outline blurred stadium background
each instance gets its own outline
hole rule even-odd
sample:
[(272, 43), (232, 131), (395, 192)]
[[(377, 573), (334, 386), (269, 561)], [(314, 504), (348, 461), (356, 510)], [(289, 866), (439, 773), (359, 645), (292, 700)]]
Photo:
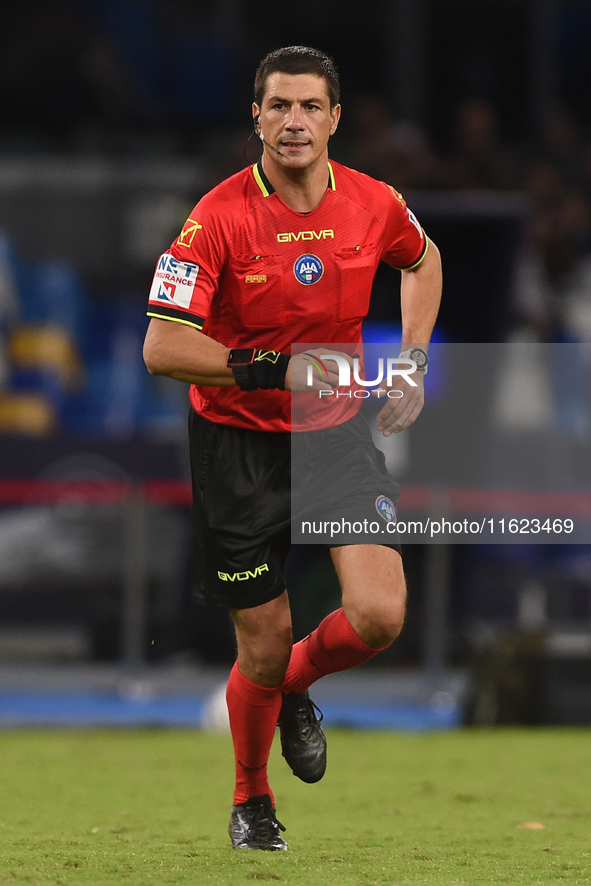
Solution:
[[(3, 0), (0, 35), (0, 723), (195, 723), (220, 717), (215, 695), (233, 660), (233, 642), (227, 613), (193, 607), (190, 600), (190, 528), (185, 387), (147, 374), (141, 358), (146, 298), (156, 257), (168, 246), (194, 204), (205, 191), (258, 156), (249, 136), (253, 70), (267, 50), (297, 42), (317, 46), (335, 56), (342, 75), (343, 121), (330, 149), (334, 158), (390, 182), (403, 194), (443, 253), (446, 291), (436, 335), (449, 342), (589, 342), (591, 337), (591, 3), (581, 0), (371, 0), (351, 16), (334, 0), (300, 0), (296, 8), (245, 0)], [(446, 728), (462, 723), (591, 723), (591, 545), (437, 546), (410, 545), (405, 553), (410, 595), (407, 627), (393, 648), (356, 674), (326, 679), (315, 693), (330, 722), (410, 728)], [(303, 637), (339, 596), (329, 562), (320, 548), (295, 549), (289, 569), (296, 633)], [(385, 270), (377, 276), (367, 334), (377, 340), (396, 329), (395, 276)]]

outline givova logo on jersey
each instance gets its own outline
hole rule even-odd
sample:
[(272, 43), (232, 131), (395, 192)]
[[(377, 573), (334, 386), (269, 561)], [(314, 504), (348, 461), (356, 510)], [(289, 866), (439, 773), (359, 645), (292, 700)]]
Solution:
[(158, 261), (149, 296), (149, 301), (159, 303), (169, 303), (187, 310), (190, 306), (199, 269), (197, 264), (177, 260), (170, 253), (164, 253)]
[(323, 275), (324, 269), (322, 262), (318, 257), (312, 254), (305, 254), (296, 259), (294, 266), (294, 275), (299, 282), (305, 285), (310, 285), (319, 281)]

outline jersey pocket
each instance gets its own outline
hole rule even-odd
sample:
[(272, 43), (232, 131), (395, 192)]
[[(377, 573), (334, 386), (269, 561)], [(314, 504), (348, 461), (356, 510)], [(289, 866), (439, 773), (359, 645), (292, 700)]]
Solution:
[(366, 244), (349, 248), (345, 248), (335, 251), (335, 263), (339, 279), (337, 313), (337, 320), (346, 320), (364, 318), (368, 313), (372, 286), (379, 259), (378, 252), (376, 244)]
[(237, 314), (245, 327), (256, 329), (271, 328), (281, 324), (281, 316), (284, 304), (283, 291), (283, 264), (282, 257), (278, 255), (259, 255), (252, 257), (236, 255), (230, 260), (229, 267), (236, 293)]

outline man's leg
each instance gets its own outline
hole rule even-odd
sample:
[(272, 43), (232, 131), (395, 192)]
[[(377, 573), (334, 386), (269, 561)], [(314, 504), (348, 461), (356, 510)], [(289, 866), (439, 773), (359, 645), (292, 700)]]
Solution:
[(326, 617), (314, 632), (294, 646), (282, 688), (283, 698), (280, 721), (282, 753), (295, 775), (305, 782), (314, 783), (323, 777), (326, 767), (326, 740), (317, 711), (307, 692), (309, 686), (324, 675), (352, 668), (367, 661), (389, 645), (400, 632), (404, 620), (406, 589), (400, 554), (389, 547), (372, 545), (334, 547), (331, 552), (341, 586), (343, 606)]
[(378, 545), (350, 545), (330, 549), (342, 592), (342, 608), (330, 613), (310, 635), (294, 645), (282, 689), (284, 693), (304, 693), (312, 683), (325, 675), (352, 668), (369, 660), (379, 651), (389, 646), (401, 631), (404, 619), (406, 600), (406, 587), (400, 554), (392, 548)]
[(281, 705), (281, 686), (289, 659), (292, 644), (291, 619), (287, 593), (283, 593), (280, 597), (260, 606), (247, 609), (233, 610), (232, 614), (236, 630), (238, 658), (229, 678), (227, 689), (227, 701), (235, 755), (236, 775), (235, 805), (243, 804), (253, 797), (267, 794), (273, 799), (267, 776), (267, 764)]

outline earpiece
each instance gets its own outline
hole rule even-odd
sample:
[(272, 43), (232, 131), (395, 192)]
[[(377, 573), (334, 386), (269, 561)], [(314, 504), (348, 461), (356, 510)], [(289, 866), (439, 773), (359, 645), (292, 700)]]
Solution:
[(259, 118), (259, 114), (253, 117), (254, 131), (259, 137), (262, 142), (275, 153), (281, 157), (285, 156), (279, 151), (267, 142), (265, 140), (262, 132), (260, 129)]

